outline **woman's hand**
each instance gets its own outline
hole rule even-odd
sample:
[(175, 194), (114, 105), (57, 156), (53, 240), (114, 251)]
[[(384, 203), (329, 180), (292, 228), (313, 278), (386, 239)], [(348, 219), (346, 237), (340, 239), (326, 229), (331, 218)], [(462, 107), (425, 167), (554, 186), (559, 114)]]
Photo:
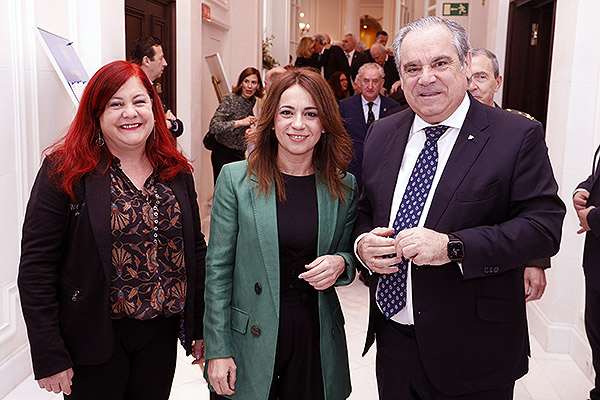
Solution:
[(68, 368), (68, 369), (60, 372), (54, 375), (44, 378), (38, 380), (38, 384), (40, 388), (45, 389), (49, 392), (53, 392), (57, 394), (62, 392), (67, 395), (71, 395), (71, 391), (73, 372), (72, 368)]
[(232, 357), (226, 358), (210, 359), (208, 362), (208, 377), (210, 383), (219, 395), (233, 395), (235, 392), (236, 370), (237, 368)]
[(236, 120), (234, 124), (235, 128), (243, 126), (250, 126), (257, 121), (257, 118), (255, 116), (251, 115), (248, 116), (240, 120)]
[(336, 282), (338, 278), (345, 270), (346, 266), (345, 259), (339, 255), (325, 255), (316, 258), (314, 261), (307, 265), (306, 264), (307, 271), (299, 275), (299, 278), (303, 279), (318, 290), (323, 290), (329, 288)]
[(196, 359), (191, 363), (194, 364), (202, 364), (205, 362), (204, 351), (204, 341), (205, 340), (201, 339), (195, 341), (192, 346), (192, 356)]

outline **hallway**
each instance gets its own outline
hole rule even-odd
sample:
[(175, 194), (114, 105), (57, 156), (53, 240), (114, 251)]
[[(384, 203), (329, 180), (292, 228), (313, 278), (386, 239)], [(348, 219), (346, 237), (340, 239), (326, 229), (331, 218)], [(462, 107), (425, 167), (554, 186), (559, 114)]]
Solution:
[[(530, 368), (530, 373), (517, 382), (514, 400), (585, 400), (592, 384), (568, 355), (546, 353), (532, 336)], [(338, 289), (346, 321), (346, 330), (348, 341), (353, 390), (350, 400), (375, 400), (377, 396), (374, 372), (374, 347), (364, 358), (360, 356), (364, 343), (368, 308), (367, 304), (368, 290), (360, 281), (356, 280), (352, 285)], [(171, 400), (208, 400), (208, 391), (197, 366), (191, 366), (191, 357), (187, 360), (180, 346), (180, 351)], [(62, 396), (47, 393), (40, 390), (30, 376), (7, 396), (4, 400), (41, 400), (62, 399)]]

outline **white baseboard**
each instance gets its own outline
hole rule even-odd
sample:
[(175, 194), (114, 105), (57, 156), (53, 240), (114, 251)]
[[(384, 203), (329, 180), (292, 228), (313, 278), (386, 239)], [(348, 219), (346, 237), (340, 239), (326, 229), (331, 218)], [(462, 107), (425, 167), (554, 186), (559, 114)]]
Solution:
[(534, 336), (546, 352), (553, 353), (566, 354), (570, 356), (588, 378), (593, 382), (595, 376), (592, 365), (591, 350), (585, 334), (576, 329), (575, 325), (569, 324), (565, 324), (551, 323), (546, 317), (537, 305), (535, 303), (527, 305), (527, 309), (529, 328), (530, 333)]
[(0, 379), (0, 398), (3, 398), (16, 387), (26, 378), (32, 374), (31, 362), (29, 348), (28, 346), (23, 346), (7, 359), (3, 360), (0, 364), (0, 375), (3, 379)]

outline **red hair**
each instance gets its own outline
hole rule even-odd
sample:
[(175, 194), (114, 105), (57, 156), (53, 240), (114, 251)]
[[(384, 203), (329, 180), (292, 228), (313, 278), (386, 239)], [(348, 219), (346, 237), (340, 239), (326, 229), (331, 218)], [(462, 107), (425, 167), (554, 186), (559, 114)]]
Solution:
[(106, 172), (112, 161), (113, 157), (106, 145), (98, 147), (96, 140), (101, 132), (99, 119), (112, 96), (130, 79), (134, 77), (140, 80), (152, 100), (152, 109), (155, 121), (155, 134), (150, 135), (146, 142), (146, 154), (153, 168), (158, 171), (159, 178), (167, 181), (172, 179), (180, 172), (191, 173), (193, 169), (187, 158), (177, 149), (176, 141), (168, 130), (162, 104), (158, 95), (144, 71), (136, 64), (125, 61), (114, 61), (100, 68), (89, 81), (84, 90), (78, 110), (65, 136), (44, 150), (44, 154), (53, 159), (50, 177), (75, 202), (73, 188), (85, 174), (96, 170), (102, 160), (106, 161), (102, 173)]

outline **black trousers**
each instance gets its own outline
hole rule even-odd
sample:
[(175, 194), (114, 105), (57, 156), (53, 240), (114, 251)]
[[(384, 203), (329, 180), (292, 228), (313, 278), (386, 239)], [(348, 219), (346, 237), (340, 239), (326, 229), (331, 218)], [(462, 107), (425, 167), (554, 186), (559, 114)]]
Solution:
[[(289, 290), (281, 293), (281, 302), (279, 330), (273, 379), (268, 400), (324, 400), (324, 394), (323, 377), (320, 359), (320, 334), (317, 296), (317, 292), (309, 293), (298, 290)], [(226, 398), (211, 391), (210, 400), (225, 400)]]
[(115, 349), (112, 358), (106, 363), (99, 365), (73, 367), (74, 374), (71, 396), (64, 395), (66, 400), (168, 400), (170, 393), (175, 369), (177, 350), (177, 338), (179, 327), (180, 317), (174, 316), (169, 318), (157, 317), (150, 320), (139, 320), (128, 318), (113, 321), (113, 328), (115, 336)]
[(460, 396), (451, 396), (443, 393), (436, 389), (429, 379), (423, 367), (418, 350), (415, 335), (414, 327), (402, 325), (390, 320), (386, 321), (382, 313), (377, 314), (375, 326), (377, 348), (376, 363), (376, 373), (380, 400), (508, 400), (513, 399), (514, 384), (503, 388)]
[(213, 169), (213, 175), (215, 184), (217, 179), (217, 178), (222, 168), (225, 164), (237, 161), (245, 160), (245, 151), (237, 150), (228, 147), (216, 141), (215, 147), (211, 153), (211, 161)]
[(586, 284), (585, 324), (586, 332), (592, 351), (592, 362), (595, 373), (595, 386), (590, 392), (590, 400), (600, 400), (600, 291), (597, 290)]

